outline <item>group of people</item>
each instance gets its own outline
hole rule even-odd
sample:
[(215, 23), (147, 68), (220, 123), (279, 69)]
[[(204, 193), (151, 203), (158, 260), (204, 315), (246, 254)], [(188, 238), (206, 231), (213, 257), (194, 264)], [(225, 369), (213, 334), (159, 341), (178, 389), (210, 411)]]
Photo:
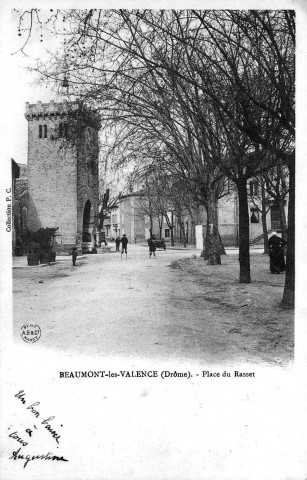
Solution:
[(128, 239), (126, 235), (127, 234), (123, 234), (121, 238), (118, 236), (115, 241), (116, 247), (116, 251), (120, 251), (120, 244), (122, 244), (122, 248), (121, 253), (123, 254), (124, 252), (127, 256), (127, 251)]
[[(122, 244), (122, 248), (121, 253), (126, 253), (127, 255), (127, 249), (128, 239), (125, 233), (121, 238), (118, 236), (115, 241), (116, 247), (116, 251), (120, 251), (120, 244)], [(156, 245), (155, 241), (151, 236), (147, 241), (149, 248), (149, 257), (151, 258), (152, 254), (155, 258)]]
[[(121, 254), (123, 254), (125, 253), (127, 257), (127, 251), (128, 239), (126, 235), (127, 234), (123, 234), (121, 238), (119, 237), (117, 237), (115, 242), (116, 244), (116, 251), (119, 251), (120, 244), (121, 242), (122, 246)], [(77, 248), (75, 247), (73, 247), (72, 252), (72, 260), (73, 266), (76, 266), (77, 254), (78, 256)], [(96, 249), (92, 249), (96, 251), (91, 253), (97, 253), (97, 251)]]
[[(125, 233), (121, 238), (118, 236), (115, 241), (116, 247), (116, 251), (120, 251), (120, 244), (122, 244), (122, 248), (121, 252), (122, 254), (125, 253), (127, 254), (127, 249), (128, 239)], [(156, 256), (155, 254), (156, 248), (156, 244), (153, 238), (151, 236), (147, 241), (149, 248), (149, 257), (151, 258), (152, 255)]]
[[(285, 271), (286, 267), (284, 257), (284, 246), (288, 243), (278, 236), (276, 232), (272, 232), (272, 234), (268, 242), (269, 249), (270, 265), (270, 270), (271, 274), (279, 274)], [(120, 244), (122, 244), (121, 254), (127, 254), (128, 237), (124, 233), (121, 238), (118, 236), (115, 241), (116, 247), (116, 251), (120, 251)], [(152, 255), (155, 257), (156, 248), (156, 244), (153, 237), (150, 237), (147, 241), (149, 248), (149, 259)], [(74, 267), (76, 265), (77, 253), (77, 248), (74, 247), (72, 251), (72, 259)]]
[[(123, 234), (121, 238), (118, 236), (115, 241), (116, 247), (116, 251), (120, 252), (120, 244), (122, 244), (121, 253), (122, 254), (126, 253), (125, 254), (127, 255), (127, 251), (128, 239), (126, 234)], [(153, 238), (152, 237), (148, 239), (149, 253), (149, 257), (153, 256), (152, 255), (156, 256), (155, 253), (156, 249), (156, 245)], [(74, 267), (76, 265), (77, 253), (77, 248), (74, 247), (72, 251), (72, 259)]]
[[(125, 253), (127, 254), (127, 249), (128, 239), (126, 234), (124, 233), (122, 237), (123, 238), (118, 237), (115, 239), (116, 251), (119, 252), (119, 249), (121, 243), (122, 245), (122, 254)], [(155, 258), (156, 254), (156, 251), (157, 247), (153, 237), (150, 237), (147, 241), (149, 249), (149, 258), (151, 258), (152, 254)]]

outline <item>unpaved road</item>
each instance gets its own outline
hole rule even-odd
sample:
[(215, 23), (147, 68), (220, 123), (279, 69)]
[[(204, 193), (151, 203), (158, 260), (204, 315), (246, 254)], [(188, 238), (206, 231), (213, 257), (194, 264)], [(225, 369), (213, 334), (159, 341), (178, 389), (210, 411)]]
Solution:
[[(53, 349), (112, 357), (195, 360), (212, 364), (235, 365), (246, 362), (285, 365), (293, 358), (293, 314), (282, 311), (277, 307), (282, 290), (284, 277), (276, 276), (269, 278), (263, 258), (257, 257), (261, 279), (249, 285), (238, 285), (237, 280), (237, 260), (231, 256), (223, 257), (222, 267), (206, 267), (204, 260), (191, 258), (193, 252), (181, 250), (157, 251), (157, 258), (148, 259), (148, 250), (144, 246), (130, 245), (127, 260), (116, 253), (88, 256), (73, 267), (70, 261), (63, 261), (49, 267), (14, 269), (14, 334), (17, 342), (23, 342), (20, 336), (20, 328), (26, 321), (40, 324), (42, 335), (37, 344)], [(267, 303), (263, 302), (262, 291), (267, 291)]]

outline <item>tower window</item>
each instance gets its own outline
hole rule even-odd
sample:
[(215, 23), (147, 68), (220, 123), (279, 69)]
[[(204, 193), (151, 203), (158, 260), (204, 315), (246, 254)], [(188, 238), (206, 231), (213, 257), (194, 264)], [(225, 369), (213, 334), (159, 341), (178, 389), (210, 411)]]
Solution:
[(66, 122), (62, 123), (60, 123), (59, 126), (59, 137), (67, 137), (68, 133), (68, 126)]
[(44, 125), (44, 138), (47, 138), (47, 125)]
[(42, 132), (43, 128), (42, 125), (39, 125), (39, 138), (42, 138)]

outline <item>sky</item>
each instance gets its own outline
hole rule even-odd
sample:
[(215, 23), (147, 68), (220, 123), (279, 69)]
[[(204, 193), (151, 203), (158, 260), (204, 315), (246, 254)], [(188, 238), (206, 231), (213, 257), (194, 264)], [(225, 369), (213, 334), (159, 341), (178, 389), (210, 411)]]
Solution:
[(9, 73), (9, 78), (7, 78), (7, 90), (10, 98), (9, 107), (10, 123), (11, 141), (11, 157), (18, 163), (27, 163), (27, 121), (24, 115), (26, 102), (33, 103), (40, 101), (47, 104), (51, 99), (55, 99), (55, 95), (48, 86), (41, 87), (35, 84), (37, 77), (33, 73), (28, 71), (27, 68), (35, 65), (35, 58), (43, 59), (47, 57), (46, 48), (52, 49), (57, 47), (57, 41), (52, 37), (44, 34), (44, 39), (41, 44), (38, 30), (34, 32), (25, 50), (29, 56), (27, 57), (18, 51), (24, 42), (25, 36), (19, 37), (17, 31), (18, 25), (17, 20), (17, 16), (12, 13), (10, 27), (10, 39), (8, 55)]
[[(7, 138), (10, 138), (9, 145), (8, 158), (12, 158), (18, 163), (27, 164), (27, 147), (28, 123), (24, 115), (25, 111), (25, 103), (35, 104), (39, 101), (45, 103), (49, 103), (52, 99), (59, 102), (64, 98), (59, 93), (53, 92), (49, 86), (41, 86), (37, 85), (37, 75), (27, 69), (36, 65), (36, 59), (44, 60), (49, 58), (46, 50), (55, 51), (60, 47), (60, 40), (53, 35), (48, 33), (44, 30), (43, 42), (41, 42), (40, 32), (37, 28), (33, 33), (25, 49), (27, 56), (19, 51), (25, 40), (25, 35), (18, 37), (18, 15), (12, 11), (9, 18), (10, 22), (9, 27), (10, 42), (7, 43), (6, 61), (7, 67), (6, 85), (4, 89), (7, 93), (5, 100), (9, 128)], [(123, 181), (120, 181), (120, 176), (109, 171), (107, 181), (114, 190), (118, 189), (122, 190), (124, 187)], [(40, 12), (41, 18), (48, 18), (50, 14), (50, 10)], [(118, 188), (111, 184), (115, 178)]]
[[(33, 33), (25, 49), (27, 56), (19, 51), (25, 40), (25, 35), (18, 37), (18, 15), (11, 10), (5, 22), (6, 35), (4, 41), (6, 49), (4, 55), (6, 68), (2, 77), (2, 86), (1, 90), (5, 92), (4, 102), (5, 118), (0, 116), (3, 124), (1, 132), (6, 140), (6, 152), (7, 158), (12, 158), (18, 163), (27, 164), (28, 132), (28, 123), (25, 117), (25, 103), (35, 104), (39, 101), (49, 103), (52, 99), (58, 102), (62, 101), (63, 97), (57, 93), (52, 91), (50, 87), (37, 85), (37, 75), (27, 69), (36, 65), (36, 59), (43, 60), (48, 59), (48, 50), (53, 52), (60, 47), (60, 40), (44, 31), (43, 42), (40, 42), (40, 32), (37, 28)], [(120, 172), (115, 173), (109, 170), (105, 180), (110, 188), (115, 191), (124, 189), (125, 180)], [(49, 18), (50, 10), (40, 11), (42, 18)], [(9, 177), (9, 170), (5, 175)]]

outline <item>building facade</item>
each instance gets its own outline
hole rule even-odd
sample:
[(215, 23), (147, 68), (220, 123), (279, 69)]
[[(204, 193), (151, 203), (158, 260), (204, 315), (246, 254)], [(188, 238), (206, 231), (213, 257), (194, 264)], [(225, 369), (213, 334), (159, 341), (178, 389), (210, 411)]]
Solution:
[[(126, 233), (132, 243), (145, 242), (150, 236), (151, 224), (153, 233), (157, 238), (161, 236), (166, 241), (170, 241), (171, 234), (169, 226), (165, 219), (154, 217), (151, 223), (145, 207), (143, 213), (138, 207), (137, 195), (128, 195), (121, 200), (118, 207), (110, 214), (106, 223), (106, 237), (111, 238)], [(218, 201), (218, 214), (219, 230), (224, 246), (239, 246), (239, 218), (238, 197), (235, 189), (231, 189), (230, 193)], [(201, 205), (193, 217), (184, 209), (181, 213), (181, 221), (184, 225), (184, 230), (187, 243), (193, 244), (197, 243), (198, 248), (202, 248), (202, 239), (206, 235), (207, 221), (205, 208)], [(256, 182), (252, 180), (248, 183), (249, 203), (249, 213), (250, 242), (261, 245), (263, 241), (263, 228), (261, 210), (261, 197), (256, 189)], [(273, 230), (280, 232), (280, 222), (277, 218), (276, 206), (273, 200), (269, 200), (267, 206), (266, 217), (267, 229), (269, 233)], [(183, 243), (183, 232), (175, 213), (168, 212), (169, 221), (173, 225), (174, 243)], [(287, 218), (288, 201), (286, 198), (284, 207)]]
[(57, 253), (69, 253), (73, 247), (77, 246), (79, 250), (91, 250), (95, 243), (98, 235), (98, 215), (99, 193), (98, 162), (98, 130), (90, 126), (83, 128), (75, 142), (68, 141), (67, 129), (72, 128), (68, 118), (80, 108), (79, 102), (69, 102), (57, 103), (51, 101), (47, 104), (39, 103), (31, 105), (27, 102), (25, 116), (28, 122), (28, 203), (27, 222), (29, 229), (35, 231), (41, 228), (57, 228), (55, 246)]

